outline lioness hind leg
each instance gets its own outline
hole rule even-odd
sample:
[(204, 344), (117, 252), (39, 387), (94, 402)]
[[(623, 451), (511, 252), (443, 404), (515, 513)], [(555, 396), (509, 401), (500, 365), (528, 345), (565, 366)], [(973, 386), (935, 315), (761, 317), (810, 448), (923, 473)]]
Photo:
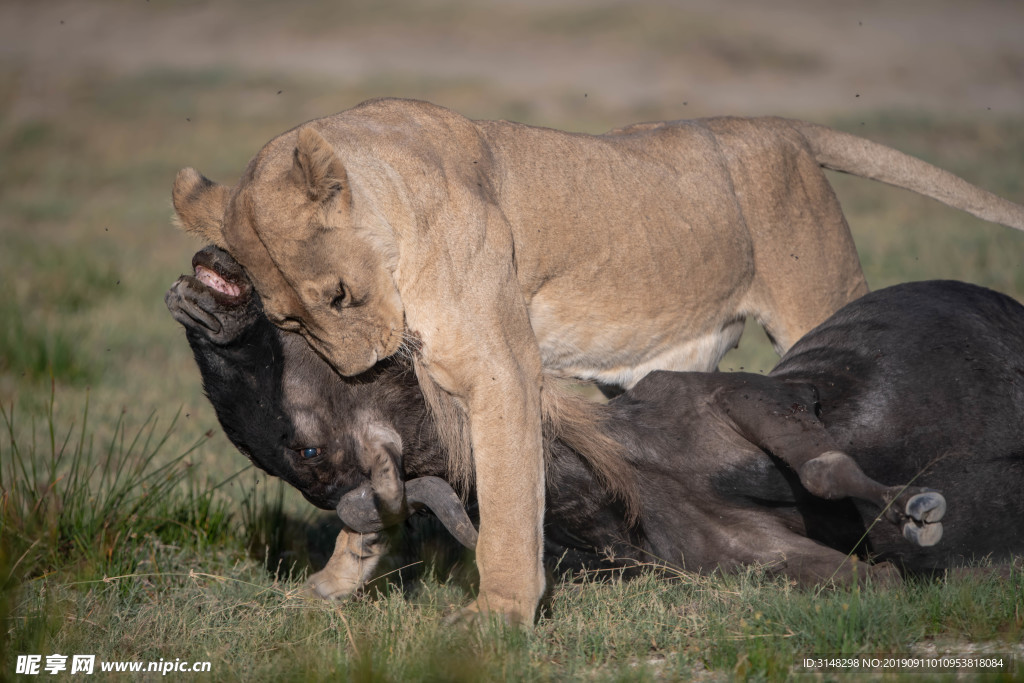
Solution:
[[(800, 339), (847, 304), (868, 293), (868, 287), (858, 263), (855, 267), (839, 268), (844, 272), (835, 283), (818, 282), (816, 287), (788, 286), (777, 286), (766, 303), (752, 305), (754, 318), (762, 327), (780, 358)], [(796, 283), (785, 283), (790, 286)]]
[(366, 583), (372, 575), (387, 548), (386, 542), (382, 533), (359, 534), (344, 528), (338, 535), (333, 553), (324, 569), (310, 576), (306, 589), (308, 597), (330, 600), (339, 600), (349, 597)]
[(868, 292), (855, 244), (835, 192), (802, 135), (783, 120), (722, 120), (709, 124), (723, 150), (727, 150), (729, 172), (734, 183), (746, 226), (753, 243), (754, 277), (742, 307), (764, 327), (779, 354), (785, 353), (796, 341), (843, 306)]

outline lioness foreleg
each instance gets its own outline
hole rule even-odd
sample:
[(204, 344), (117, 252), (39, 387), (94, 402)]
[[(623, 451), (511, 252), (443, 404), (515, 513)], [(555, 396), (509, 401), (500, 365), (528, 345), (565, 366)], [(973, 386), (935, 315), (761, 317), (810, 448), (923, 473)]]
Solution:
[(309, 596), (328, 600), (343, 599), (353, 594), (369, 580), (387, 549), (387, 543), (382, 533), (359, 534), (344, 528), (338, 535), (333, 553), (324, 569), (312, 575), (307, 583), (307, 589)]
[[(469, 427), (480, 520), (476, 559), (480, 574), (480, 594), (465, 616), (476, 613), (501, 615), (516, 624), (531, 624), (544, 587), (542, 560), (542, 534), (544, 503), (544, 476), (540, 416), (540, 379), (539, 358), (533, 369), (528, 370), (508, 357), (502, 363), (492, 354), (486, 366), (462, 362), (450, 373), (448, 363), (435, 360), (427, 365), (431, 378), (457, 398), (464, 407)], [(458, 387), (467, 385), (472, 387), (463, 393)]]
[[(517, 277), (510, 229), (495, 205), (472, 202), (479, 212), (465, 217), (466, 233), (438, 248), (446, 255), (417, 265), (417, 278), (402, 289), (408, 331), (418, 339), (417, 374), (425, 372), (433, 383), (457, 404), (469, 427), (469, 453), (454, 454), (462, 463), (471, 460), (475, 478), (480, 520), (476, 556), (480, 577), (480, 596), (467, 612), (499, 615), (515, 624), (532, 624), (544, 588), (543, 551), (544, 479), (543, 442), (541, 432), (541, 356)], [(431, 391), (424, 395), (431, 402)]]

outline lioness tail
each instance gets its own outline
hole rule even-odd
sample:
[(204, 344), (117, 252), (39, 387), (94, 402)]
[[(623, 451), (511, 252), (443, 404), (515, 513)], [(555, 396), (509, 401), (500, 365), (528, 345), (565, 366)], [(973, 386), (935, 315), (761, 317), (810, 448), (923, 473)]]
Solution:
[(910, 155), (866, 139), (812, 123), (793, 121), (797, 128), (810, 145), (814, 156), (820, 165), (828, 169), (879, 181), (924, 195), (983, 219), (1024, 231), (1024, 206), (1007, 200), (974, 185), (951, 173)]

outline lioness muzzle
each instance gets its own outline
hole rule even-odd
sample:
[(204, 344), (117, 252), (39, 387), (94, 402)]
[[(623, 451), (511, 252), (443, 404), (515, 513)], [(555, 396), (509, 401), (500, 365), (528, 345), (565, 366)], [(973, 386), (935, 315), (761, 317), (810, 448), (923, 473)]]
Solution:
[(405, 482), (405, 503), (400, 519), (384, 521), (380, 514), (371, 485), (367, 482), (344, 495), (337, 507), (338, 515), (347, 527), (359, 533), (375, 533), (404, 519), (411, 511), (426, 508), (433, 512), (451, 534), (463, 545), (474, 550), (477, 542), (477, 532), (463, 506), (459, 497), (450, 484), (443, 479), (433, 476), (424, 476)]

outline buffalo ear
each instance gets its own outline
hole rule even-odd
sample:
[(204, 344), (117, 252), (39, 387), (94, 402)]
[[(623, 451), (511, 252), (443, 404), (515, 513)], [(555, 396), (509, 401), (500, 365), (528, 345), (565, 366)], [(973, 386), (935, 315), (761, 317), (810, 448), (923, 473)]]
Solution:
[(172, 193), (172, 199), (178, 225), (187, 233), (198, 236), (208, 242), (224, 249), (228, 248), (223, 236), (223, 222), (229, 199), (229, 188), (209, 180), (193, 168), (183, 168), (176, 176)]
[(307, 126), (299, 130), (297, 143), (293, 156), (292, 177), (311, 201), (318, 202), (326, 201), (341, 193), (348, 193), (347, 176), (344, 166), (331, 146), (323, 136), (311, 127)]

